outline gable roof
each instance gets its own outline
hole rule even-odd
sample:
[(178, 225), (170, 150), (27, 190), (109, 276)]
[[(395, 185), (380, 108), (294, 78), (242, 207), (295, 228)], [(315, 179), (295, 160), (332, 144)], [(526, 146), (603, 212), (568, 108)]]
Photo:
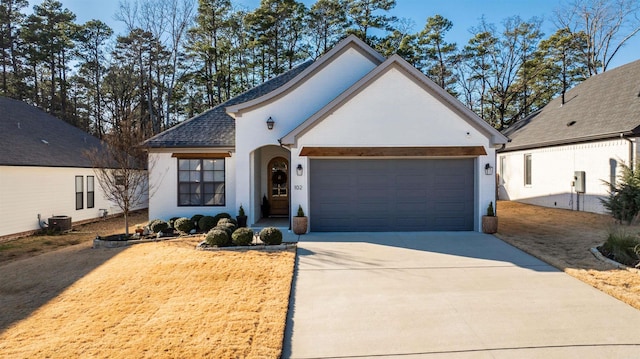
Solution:
[(235, 117), (244, 111), (252, 108), (290, 92), (299, 86), (313, 74), (319, 71), (333, 60), (346, 51), (351, 48), (355, 49), (378, 65), (386, 59), (382, 55), (369, 46), (355, 35), (350, 35), (342, 40), (310, 66), (300, 73), (294, 78), (283, 86), (261, 96), (242, 103), (237, 103), (227, 107), (227, 112)]
[(313, 61), (309, 60), (288, 71), (273, 78), (217, 106), (191, 118), (146, 140), (143, 144), (151, 148), (173, 148), (196, 147), (226, 147), (233, 148), (235, 144), (235, 121), (225, 110), (228, 106), (249, 101), (269, 93), (286, 84), (311, 65)]
[(498, 131), (483, 120), (459, 101), (398, 55), (394, 54), (341, 94), (285, 136), (280, 140), (282, 144), (295, 144), (297, 138), (311, 129), (330, 114), (347, 102), (354, 96), (360, 92), (393, 67), (398, 68), (403, 71), (440, 101), (457, 113), (472, 126), (489, 137), (493, 145), (506, 143), (508, 139)]
[(101, 146), (101, 140), (39, 109), (24, 102), (0, 96), (0, 165), (19, 166), (67, 167), (93, 168), (91, 162), (83, 155), (83, 151)]
[(550, 102), (541, 110), (515, 123), (503, 133), (511, 139), (503, 151), (519, 150), (619, 137), (620, 135), (631, 136), (640, 136), (640, 60), (622, 66), (591, 77), (567, 92), (564, 105), (560, 96)]

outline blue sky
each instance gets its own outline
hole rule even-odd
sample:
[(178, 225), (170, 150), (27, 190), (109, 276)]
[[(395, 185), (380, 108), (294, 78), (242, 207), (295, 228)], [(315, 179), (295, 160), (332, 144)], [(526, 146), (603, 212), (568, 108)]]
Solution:
[[(555, 0), (397, 0), (397, 4), (391, 13), (397, 17), (411, 19), (415, 24), (414, 31), (419, 31), (423, 26), (427, 17), (439, 14), (452, 21), (453, 27), (447, 38), (449, 42), (456, 42), (460, 46), (464, 45), (470, 37), (469, 29), (477, 25), (480, 18), (484, 15), (488, 22), (499, 25), (505, 18), (516, 15), (525, 20), (535, 16), (543, 19), (543, 30), (546, 36), (552, 33), (555, 27), (553, 23), (554, 11), (562, 1)], [(92, 19), (98, 19), (110, 25), (116, 32), (120, 32), (121, 24), (114, 20), (114, 15), (118, 7), (119, 0), (59, 0), (66, 7), (77, 15), (77, 22), (82, 23)], [(640, 33), (617, 54), (612, 63), (612, 68), (635, 60), (640, 59)], [(231, 0), (234, 4), (243, 6), (252, 9), (258, 6), (260, 0)], [(309, 7), (316, 0), (301, 0)], [(31, 5), (38, 4), (42, 0), (29, 0)]]

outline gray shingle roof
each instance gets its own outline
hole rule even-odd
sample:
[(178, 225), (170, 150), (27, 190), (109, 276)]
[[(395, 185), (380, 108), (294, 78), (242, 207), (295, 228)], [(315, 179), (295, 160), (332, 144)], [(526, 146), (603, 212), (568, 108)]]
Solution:
[(235, 147), (235, 120), (225, 112), (225, 108), (231, 105), (242, 103), (262, 96), (282, 86), (291, 80), (314, 62), (310, 60), (292, 69), (265, 82), (217, 106), (179, 124), (145, 141), (145, 145), (152, 148), (211, 147)]
[(0, 97), (0, 165), (26, 166), (65, 167), (76, 167), (91, 168), (91, 162), (82, 154), (86, 150), (101, 146), (100, 140), (85, 132), (35, 107), (21, 101)]
[(592, 77), (565, 93), (565, 104), (558, 96), (537, 113), (517, 122), (503, 133), (512, 140), (506, 146), (505, 151), (580, 142), (619, 136), (622, 132), (626, 135), (640, 135), (640, 60), (633, 62)]

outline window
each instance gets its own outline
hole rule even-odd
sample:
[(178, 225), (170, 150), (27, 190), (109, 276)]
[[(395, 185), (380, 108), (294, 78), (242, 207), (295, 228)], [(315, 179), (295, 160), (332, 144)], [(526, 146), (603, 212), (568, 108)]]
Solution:
[(225, 159), (178, 159), (178, 206), (225, 206)]
[(532, 155), (530, 154), (525, 154), (524, 157), (524, 181), (526, 186), (530, 186), (532, 183)]
[(500, 168), (499, 173), (501, 178), (504, 178), (505, 173), (506, 169), (506, 156), (501, 156), (500, 159)]
[(75, 176), (75, 192), (76, 210), (84, 209), (83, 208), (83, 204), (84, 200), (83, 195), (83, 180), (84, 182), (83, 176)]
[(94, 203), (95, 196), (94, 181), (94, 176), (87, 176), (87, 208), (94, 208), (95, 204)]

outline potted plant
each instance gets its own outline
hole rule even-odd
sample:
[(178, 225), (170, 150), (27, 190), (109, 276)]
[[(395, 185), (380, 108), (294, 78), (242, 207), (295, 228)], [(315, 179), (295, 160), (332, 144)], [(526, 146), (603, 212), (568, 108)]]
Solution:
[(482, 217), (482, 231), (485, 233), (492, 234), (497, 232), (498, 228), (498, 218), (495, 214), (493, 206), (493, 202), (490, 202), (487, 208), (487, 214)]
[(261, 208), (262, 214), (262, 218), (268, 218), (270, 215), (270, 204), (266, 196), (267, 195), (263, 195), (262, 203)]
[(246, 227), (247, 227), (247, 217), (245, 214), (245, 212), (242, 205), (239, 207), (238, 216), (237, 215), (236, 218), (238, 225), (239, 228)]
[(307, 232), (308, 224), (308, 217), (305, 216), (302, 208), (300, 204), (298, 209), (297, 214), (293, 219), (292, 229), (295, 234), (300, 235), (304, 234)]

